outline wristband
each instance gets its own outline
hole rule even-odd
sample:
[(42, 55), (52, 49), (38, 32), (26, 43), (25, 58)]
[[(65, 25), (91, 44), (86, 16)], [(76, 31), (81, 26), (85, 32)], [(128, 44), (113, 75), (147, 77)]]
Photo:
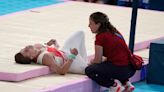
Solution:
[(67, 57), (70, 59), (75, 59), (76, 57), (76, 55), (72, 54), (71, 54)]

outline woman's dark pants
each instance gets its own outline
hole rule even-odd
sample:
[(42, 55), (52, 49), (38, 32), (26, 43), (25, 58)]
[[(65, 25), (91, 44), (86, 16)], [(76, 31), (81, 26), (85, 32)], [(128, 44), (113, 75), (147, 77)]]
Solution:
[(105, 62), (104, 62), (96, 64), (91, 65), (87, 67), (86, 66), (85, 72), (88, 77), (95, 81), (100, 85), (105, 87), (109, 87), (108, 88), (114, 84), (114, 79), (120, 80), (119, 81), (123, 84), (127, 81), (128, 81), (129, 78), (133, 76), (135, 72), (130, 65), (128, 66), (117, 66), (107, 61)]

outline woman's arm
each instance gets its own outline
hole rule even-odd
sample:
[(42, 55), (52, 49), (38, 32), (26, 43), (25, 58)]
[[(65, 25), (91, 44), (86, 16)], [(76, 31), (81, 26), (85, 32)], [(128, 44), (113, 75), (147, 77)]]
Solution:
[(67, 60), (63, 66), (57, 66), (59, 65), (55, 64), (55, 60), (53, 56), (54, 55), (49, 54), (51, 53), (46, 53), (43, 58), (43, 65), (47, 65), (50, 69), (52, 72), (56, 72), (57, 74), (61, 74), (62, 75), (66, 74), (72, 62), (72, 60), (70, 59)]
[(103, 51), (103, 47), (98, 45), (95, 45), (95, 56), (93, 60), (92, 59), (91, 64), (96, 63), (100, 63), (102, 61)]
[(76, 56), (77, 56), (78, 52), (76, 48), (74, 48), (70, 50), (71, 53), (68, 57), (68, 58), (62, 67), (61, 66), (62, 70), (61, 72), (63, 75), (67, 73), (69, 69), (72, 62), (73, 62), (73, 58), (74, 60)]

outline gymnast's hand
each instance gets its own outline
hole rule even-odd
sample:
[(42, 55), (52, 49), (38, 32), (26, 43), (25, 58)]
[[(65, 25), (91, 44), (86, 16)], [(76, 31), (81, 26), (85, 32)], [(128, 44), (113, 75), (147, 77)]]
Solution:
[(56, 44), (56, 39), (52, 39), (50, 40), (46, 43), (49, 47), (50, 46), (54, 44)]
[(70, 50), (71, 54), (78, 55), (78, 50), (75, 48), (71, 49)]

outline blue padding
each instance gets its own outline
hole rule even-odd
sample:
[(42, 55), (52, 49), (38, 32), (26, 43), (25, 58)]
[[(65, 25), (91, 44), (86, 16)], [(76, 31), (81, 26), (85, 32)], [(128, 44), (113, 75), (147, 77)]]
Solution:
[(162, 84), (164, 84), (164, 38), (163, 40), (155, 41), (157, 42), (152, 42), (150, 45), (149, 62), (147, 70), (147, 83)]
[(144, 65), (141, 69), (141, 77), (140, 75), (141, 80), (145, 80), (147, 75), (147, 65)]
[(140, 0), (140, 4), (139, 5), (140, 7), (145, 9), (149, 9), (149, 0)]
[(122, 6), (131, 6), (131, 2), (126, 0), (118, 0), (117, 3), (117, 5)]
[[(150, 8), (149, 7), (149, 0), (139, 0), (138, 3), (138, 7), (146, 9)], [(118, 0), (117, 3), (119, 6), (130, 6), (131, 7), (132, 6), (132, 2), (128, 0)]]
[(45, 6), (52, 4), (55, 4), (63, 1), (59, 0), (0, 0), (0, 15), (3, 15), (19, 11), (30, 9), (38, 7)]
[(155, 10), (157, 10), (164, 11), (164, 0), (149, 0), (149, 8)]
[(164, 86), (162, 85), (152, 84), (148, 84), (144, 81), (140, 81), (142, 82), (137, 82), (133, 83), (135, 87), (135, 90), (132, 92), (164, 92)]

